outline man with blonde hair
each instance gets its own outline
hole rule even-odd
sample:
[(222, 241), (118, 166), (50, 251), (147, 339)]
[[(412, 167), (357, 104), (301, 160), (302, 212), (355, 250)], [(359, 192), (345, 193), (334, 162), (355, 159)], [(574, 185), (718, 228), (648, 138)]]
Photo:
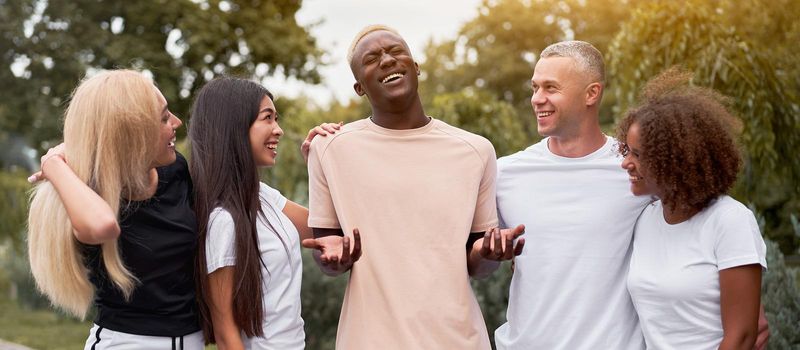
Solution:
[(628, 176), (620, 166), (621, 159), (614, 150), (615, 140), (603, 134), (599, 124), (599, 107), (604, 87), (604, 67), (601, 53), (590, 44), (582, 41), (567, 41), (550, 45), (540, 55), (531, 82), (533, 93), (531, 101), (542, 140), (522, 151), (499, 160), (497, 201), (500, 220), (506, 224), (525, 224), (529, 231), (529, 248), (515, 259), (515, 271), (512, 279), (506, 323), (494, 332), (498, 349), (645, 349), (636, 313), (625, 285), (633, 227), (638, 214), (649, 199), (633, 196), (629, 190)]
[(406, 43), (396, 31), (385, 26), (370, 26), (361, 31), (354, 40), (348, 55), (355, 80), (354, 89), (359, 96), (367, 95), (373, 116), (346, 125), (333, 136), (313, 139), (308, 161), (310, 209), (309, 223), (317, 240), (354, 231), (353, 241), (358, 241), (357, 226), (364, 254), (353, 264), (348, 245), (335, 252), (325, 251), (320, 245), (303, 244), (315, 250), (315, 259), (326, 274), (337, 275), (352, 269), (341, 313), (336, 344), (337, 349), (489, 349), (490, 345), (484, 321), (469, 282), (469, 276), (485, 276), (495, 269), (501, 260), (508, 260), (523, 249), (521, 239), (515, 247), (512, 240), (522, 233), (523, 227), (500, 231), (496, 229), (495, 183), (496, 162), (494, 149), (488, 140), (425, 115), (417, 89), (419, 69)]

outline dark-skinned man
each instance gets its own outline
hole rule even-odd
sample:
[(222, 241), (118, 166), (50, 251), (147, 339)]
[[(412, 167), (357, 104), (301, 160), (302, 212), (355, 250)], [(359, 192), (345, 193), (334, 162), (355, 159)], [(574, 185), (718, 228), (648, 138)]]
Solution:
[[(497, 230), (495, 195), (496, 162), (494, 149), (488, 140), (425, 115), (417, 90), (419, 69), (405, 41), (395, 30), (385, 26), (369, 26), (357, 34), (348, 54), (355, 80), (354, 89), (359, 96), (367, 96), (372, 109), (372, 116), (346, 125), (334, 135), (313, 140), (308, 162), (310, 210), (309, 226), (314, 228), (315, 239), (304, 242), (305, 247), (315, 249), (315, 258), (325, 274), (336, 275), (352, 269), (340, 317), (336, 349), (490, 349), (489, 339), (479, 307), (469, 283), (469, 276), (480, 277), (490, 274), (502, 260), (507, 260), (522, 251), (524, 239), (513, 240), (524, 232), (522, 226), (509, 230)], [(352, 232), (353, 250), (348, 239), (335, 249), (326, 239)]]

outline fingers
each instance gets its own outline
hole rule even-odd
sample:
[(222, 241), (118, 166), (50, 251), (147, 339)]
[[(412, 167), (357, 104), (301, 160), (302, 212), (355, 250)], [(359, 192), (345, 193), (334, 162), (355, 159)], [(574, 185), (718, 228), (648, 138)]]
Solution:
[(360, 258), (361, 254), (361, 245), (360, 232), (356, 227), (353, 231), (354, 240), (353, 247), (353, 251), (351, 255), (352, 257), (352, 262), (356, 262)]
[(505, 235), (503, 254), (503, 258), (504, 260), (508, 260), (510, 259), (514, 256), (513, 243), (515, 236), (512, 230), (512, 234), (509, 234)]
[(485, 258), (489, 256), (491, 251), (490, 246), (491, 238), (491, 234), (492, 230), (490, 229), (491, 230), (487, 230), (484, 234), (482, 245), (479, 251), (480, 256)]
[(512, 239), (517, 239), (517, 238), (525, 233), (525, 226), (521, 224), (517, 226), (512, 230), (512, 235), (513, 235)]
[(519, 238), (517, 241), (516, 247), (514, 249), (514, 256), (519, 256), (522, 252), (524, 247), (525, 241), (525, 239), (523, 238)]
[(40, 171), (38, 171), (27, 178), (27, 181), (32, 184), (33, 184), (43, 179), (42, 176), (42, 172)]
[(322, 251), (322, 244), (315, 239), (311, 238), (306, 239), (302, 240), (301, 245), (305, 248), (317, 250)]
[(342, 122), (338, 123), (324, 123), (319, 126), (321, 128), (327, 133), (325, 134), (334, 134), (341, 128), (342, 124)]
[(494, 245), (493, 250), (494, 256), (499, 258), (503, 256), (503, 254), (502, 237), (498, 228), (494, 228), (490, 231), (492, 231), (492, 237)]
[(341, 255), (340, 262), (342, 265), (346, 265), (351, 262), (350, 261), (351, 257), (350, 246), (350, 241), (349, 237), (345, 236), (343, 237), (342, 238), (342, 251)]

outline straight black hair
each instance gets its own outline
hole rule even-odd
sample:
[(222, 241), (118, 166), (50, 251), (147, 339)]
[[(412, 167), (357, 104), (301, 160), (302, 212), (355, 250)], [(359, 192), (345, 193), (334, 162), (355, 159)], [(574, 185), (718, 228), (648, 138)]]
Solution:
[(190, 171), (194, 184), (194, 207), (198, 220), (199, 241), (196, 262), (196, 282), (201, 323), (206, 343), (216, 343), (208, 300), (210, 299), (205, 250), (207, 240), (210, 214), (217, 207), (224, 208), (233, 218), (235, 235), (234, 242), (236, 257), (234, 268), (233, 303), (233, 314), (236, 324), (248, 337), (263, 336), (262, 326), (264, 318), (261, 268), (264, 264), (260, 254), (256, 222), (260, 215), (271, 229), (275, 231), (264, 215), (259, 197), (260, 183), (258, 172), (250, 146), (249, 129), (258, 116), (260, 103), (265, 96), (273, 99), (272, 94), (260, 84), (244, 79), (225, 77), (210, 81), (200, 90), (193, 105), (189, 128), (189, 137), (191, 145)]

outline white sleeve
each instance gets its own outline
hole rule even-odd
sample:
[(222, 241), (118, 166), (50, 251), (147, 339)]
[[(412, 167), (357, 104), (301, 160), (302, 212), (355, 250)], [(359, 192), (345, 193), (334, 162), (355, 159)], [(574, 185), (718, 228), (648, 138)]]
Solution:
[(274, 207), (278, 211), (282, 211), (286, 205), (287, 199), (277, 190), (269, 186), (262, 182), (260, 185), (260, 195), (262, 200), (264, 200)]
[(720, 215), (714, 224), (714, 229), (717, 235), (715, 248), (718, 270), (752, 264), (760, 264), (763, 268), (767, 268), (766, 259), (766, 246), (762, 237), (755, 217), (751, 211), (739, 203), (737, 207), (730, 208)]
[(223, 267), (235, 265), (235, 247), (234, 243), (235, 235), (235, 226), (232, 217), (229, 212), (220, 208), (213, 210), (209, 218), (209, 221), (205, 248), (207, 273), (211, 273), (216, 270)]

